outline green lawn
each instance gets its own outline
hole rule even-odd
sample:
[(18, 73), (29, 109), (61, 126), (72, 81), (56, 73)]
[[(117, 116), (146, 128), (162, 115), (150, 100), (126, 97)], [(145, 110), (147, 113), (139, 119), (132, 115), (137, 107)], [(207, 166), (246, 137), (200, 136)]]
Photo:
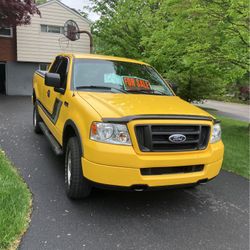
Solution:
[(250, 160), (250, 152), (249, 148), (250, 138), (250, 130), (249, 123), (247, 122), (237, 120), (223, 116), (217, 115), (215, 109), (205, 108), (199, 108), (203, 109), (213, 115), (218, 119), (221, 120), (222, 130), (222, 139), (225, 147), (225, 151), (223, 165), (223, 169), (243, 176), (249, 179), (250, 175), (250, 166), (249, 168)]
[(0, 149), (0, 249), (14, 249), (16, 248), (21, 235), (25, 232), (29, 222), (29, 216), (31, 209), (31, 194), (27, 186), (20, 177), (15, 169), (11, 164), (6, 158), (3, 152)]
[(221, 120), (222, 128), (222, 139), (224, 143), (225, 147), (225, 152), (223, 165), (223, 169), (230, 171), (243, 176), (249, 178), (249, 139), (250, 141), (249, 132), (249, 123), (228, 118), (221, 116), (216, 115), (217, 119)]

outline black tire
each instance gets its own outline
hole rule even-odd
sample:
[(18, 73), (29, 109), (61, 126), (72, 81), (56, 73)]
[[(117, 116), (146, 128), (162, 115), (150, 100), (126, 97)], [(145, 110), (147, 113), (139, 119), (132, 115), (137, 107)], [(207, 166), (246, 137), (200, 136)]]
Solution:
[(39, 125), (39, 122), (42, 122), (42, 118), (40, 116), (38, 112), (37, 106), (35, 103), (33, 110), (33, 126), (35, 133), (40, 134), (42, 134), (42, 131)]
[(192, 189), (190, 190), (194, 189), (200, 185), (196, 183), (194, 184), (192, 184), (184, 188), (187, 189)]
[(92, 188), (90, 183), (83, 175), (82, 169), (80, 147), (79, 142), (77, 137), (71, 137), (68, 141), (66, 149), (65, 162), (65, 178), (66, 190), (67, 196), (71, 199), (78, 199), (85, 198), (89, 196)]

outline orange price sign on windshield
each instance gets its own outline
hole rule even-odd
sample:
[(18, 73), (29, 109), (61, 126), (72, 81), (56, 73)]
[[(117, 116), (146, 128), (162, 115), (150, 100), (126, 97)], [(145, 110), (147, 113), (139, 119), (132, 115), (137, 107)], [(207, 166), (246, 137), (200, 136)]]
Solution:
[(150, 82), (147, 80), (140, 78), (134, 77), (130, 77), (126, 76), (124, 77), (123, 78), (123, 82), (126, 90), (150, 90), (151, 88)]

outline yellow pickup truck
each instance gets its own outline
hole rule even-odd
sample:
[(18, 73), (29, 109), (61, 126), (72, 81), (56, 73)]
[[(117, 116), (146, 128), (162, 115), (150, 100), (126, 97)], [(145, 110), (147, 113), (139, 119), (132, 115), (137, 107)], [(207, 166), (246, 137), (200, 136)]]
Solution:
[(157, 72), (154, 68), (145, 63), (130, 59), (97, 55), (75, 54), (62, 54), (57, 56), (47, 72), (41, 71), (36, 71), (33, 80), (33, 102), (34, 106), (33, 119), (34, 131), (46, 135), (55, 153), (65, 155), (65, 181), (67, 195), (73, 199), (87, 197), (94, 186), (125, 189), (138, 191), (177, 186), (195, 185), (206, 182), (218, 175), (222, 165), (224, 148), (221, 138), (221, 129), (219, 121), (208, 113), (192, 105), (175, 95), (170, 86)]

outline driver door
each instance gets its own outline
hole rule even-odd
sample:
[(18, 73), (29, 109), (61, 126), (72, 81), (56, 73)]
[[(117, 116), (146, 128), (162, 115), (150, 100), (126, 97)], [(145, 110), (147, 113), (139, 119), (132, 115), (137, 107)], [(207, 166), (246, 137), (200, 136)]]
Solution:
[[(43, 105), (46, 110), (49, 114), (51, 114), (53, 113), (53, 109), (55, 98), (54, 98), (55, 96), (53, 92), (54, 92), (54, 88), (46, 85), (44, 85), (43, 98)], [(53, 63), (49, 71), (49, 73), (57, 73), (57, 71), (60, 65), (61, 61), (61, 56), (58, 56)]]
[(49, 128), (56, 138), (59, 138), (58, 121), (60, 117), (60, 115), (65, 97), (64, 98), (64, 93), (66, 89), (67, 77), (68, 68), (69, 64), (69, 59), (66, 57), (60, 56), (56, 58), (56, 59), (49, 72), (52, 73), (56, 73), (60, 75), (61, 83), (60, 91), (54, 88), (49, 86), (45, 86), (44, 93), (44, 104), (43, 104), (47, 112), (46, 112), (48, 117), (50, 121), (49, 125), (47, 124)]

